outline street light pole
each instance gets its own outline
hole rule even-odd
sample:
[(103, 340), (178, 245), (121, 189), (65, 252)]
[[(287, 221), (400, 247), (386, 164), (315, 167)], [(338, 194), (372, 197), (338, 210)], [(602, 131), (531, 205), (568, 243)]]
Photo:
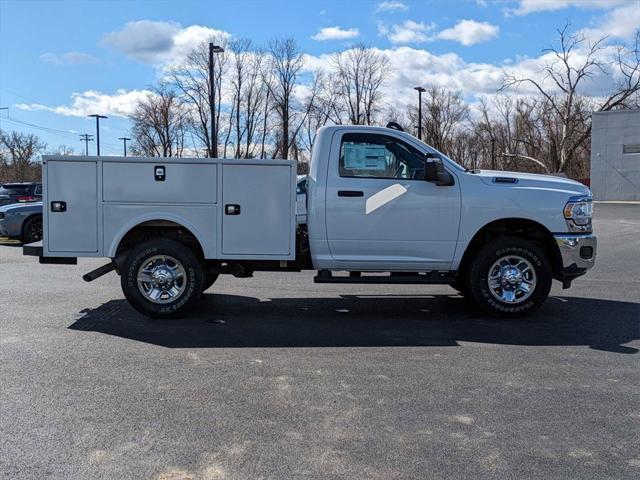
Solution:
[(100, 156), (100, 138), (99, 121), (101, 118), (104, 119), (108, 118), (107, 116), (96, 114), (90, 114), (92, 115), (88, 115), (88, 117), (94, 117), (96, 120), (96, 138), (97, 156)]
[(131, 138), (125, 137), (120, 137), (117, 139), (122, 140), (123, 140), (124, 150), (124, 157), (127, 157), (127, 141), (131, 140)]
[(426, 91), (426, 89), (418, 86), (413, 88), (417, 91), (418, 91), (418, 139), (422, 141), (422, 93)]
[(210, 42), (209, 45), (209, 89), (210, 117), (211, 139), (211, 146), (210, 150), (211, 158), (217, 158), (217, 137), (215, 129), (215, 119), (214, 114), (215, 110), (214, 75), (214, 53), (223, 53), (225, 49)]

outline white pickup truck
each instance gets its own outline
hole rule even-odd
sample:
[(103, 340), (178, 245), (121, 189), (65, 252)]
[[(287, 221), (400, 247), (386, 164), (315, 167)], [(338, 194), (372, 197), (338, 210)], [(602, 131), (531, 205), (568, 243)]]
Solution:
[[(24, 254), (39, 256), (41, 263), (77, 263), (77, 257), (108, 257), (111, 262), (83, 276), (88, 282), (114, 269), (120, 276), (124, 295), (134, 308), (151, 317), (179, 316), (192, 306), (222, 273), (249, 278), (254, 272), (316, 270), (315, 283), (449, 284), (491, 314), (510, 318), (532, 312), (546, 300), (554, 277), (566, 287), (595, 264), (596, 239), (592, 232), (592, 198), (590, 190), (578, 182), (553, 176), (466, 169), (397, 127), (329, 126), (318, 130), (306, 184), (297, 184), (295, 162), (286, 160), (267, 160), (48, 156), (43, 159), (44, 244), (24, 246)], [(301, 208), (300, 195), (306, 195), (306, 209)]]

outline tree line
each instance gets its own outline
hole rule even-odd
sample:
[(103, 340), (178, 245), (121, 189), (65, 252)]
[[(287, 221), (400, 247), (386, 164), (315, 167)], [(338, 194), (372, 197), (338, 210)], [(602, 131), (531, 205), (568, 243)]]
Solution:
[[(211, 128), (213, 122), (219, 156), (241, 158), (291, 158), (297, 160), (301, 171), (305, 170), (317, 129), (328, 124), (383, 125), (394, 120), (415, 135), (418, 123), (417, 101), (407, 105), (390, 105), (384, 93), (391, 74), (388, 57), (381, 51), (359, 43), (333, 54), (327, 66), (311, 71), (305, 67), (306, 57), (293, 38), (277, 38), (261, 49), (248, 39), (212, 38), (194, 47), (183, 62), (166, 69), (161, 79), (137, 105), (131, 117), (132, 155), (165, 157), (204, 157), (213, 155)], [(613, 44), (605, 37), (591, 41), (565, 25), (559, 32), (555, 46), (544, 51), (543, 71), (537, 76), (526, 76), (505, 70), (501, 88), (493, 95), (482, 97), (471, 103), (460, 92), (435, 85), (429, 86), (423, 96), (423, 140), (467, 167), (562, 173), (574, 178), (587, 178), (589, 174), (591, 112), (640, 107), (640, 30), (631, 45)], [(597, 75), (606, 75), (610, 80), (606, 93), (597, 97), (585, 94), (585, 85)], [(0, 136), (1, 158), (23, 159), (8, 146), (15, 138), (3, 132)], [(212, 92), (209, 80), (209, 41), (223, 47), (225, 52), (214, 54)], [(210, 94), (214, 99), (215, 108), (212, 123), (210, 116)]]
[[(593, 41), (573, 31), (566, 24), (558, 33), (556, 45), (543, 51), (545, 60), (542, 74), (536, 78), (505, 71), (502, 86), (496, 94), (481, 98), (472, 105), (459, 92), (435, 85), (428, 87), (423, 97), (423, 139), (466, 167), (526, 170), (566, 174), (575, 178), (586, 178), (589, 174), (591, 112), (640, 107), (640, 31), (631, 45), (613, 44), (605, 37)], [(388, 58), (380, 51), (359, 43), (333, 55), (327, 67), (310, 72), (304, 68), (305, 57), (293, 38), (275, 39), (264, 48), (257, 48), (247, 39), (227, 41), (223, 38), (211, 38), (212, 42), (224, 46), (225, 52), (214, 56), (215, 128), (220, 155), (241, 158), (294, 158), (303, 165), (308, 160), (317, 128), (329, 124), (383, 125), (393, 120), (415, 135), (418, 123), (417, 102), (406, 106), (389, 105), (383, 92), (391, 73)], [(211, 153), (209, 124), (208, 41), (195, 48), (183, 64), (172, 67), (168, 75), (139, 106), (131, 118), (138, 154), (156, 156), (205, 156)], [(600, 98), (584, 94), (585, 84), (595, 76), (605, 74), (611, 79), (608, 90)], [(520, 94), (524, 86), (530, 94)]]

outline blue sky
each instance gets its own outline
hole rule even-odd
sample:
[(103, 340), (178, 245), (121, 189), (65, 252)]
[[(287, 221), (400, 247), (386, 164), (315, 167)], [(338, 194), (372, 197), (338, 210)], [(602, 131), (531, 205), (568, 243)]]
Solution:
[(327, 55), (358, 41), (377, 47), (391, 56), (394, 77), (387, 88), (401, 102), (406, 100), (414, 83), (436, 83), (460, 90), (468, 97), (493, 92), (503, 68), (535, 69), (539, 65), (541, 50), (553, 42), (556, 30), (569, 20), (574, 28), (595, 36), (605, 32), (618, 41), (629, 40), (634, 27), (640, 26), (640, 0), (525, 0), (503, 1), (481, 0), (340, 0), (288, 1), (284, 0), (162, 1), (24, 1), (0, 0), (0, 106), (10, 108), (0, 112), (0, 128), (7, 130), (14, 129), (38, 134), (52, 147), (65, 144), (81, 151), (78, 133), (94, 133), (94, 124), (83, 115), (95, 108), (112, 117), (102, 123), (102, 149), (105, 154), (119, 154), (121, 145), (117, 138), (128, 134), (128, 123), (124, 116), (134, 102), (158, 77), (164, 65), (179, 58), (178, 42), (203, 40), (211, 28), (238, 37), (249, 37), (259, 46), (275, 36), (293, 36), (309, 56), (309, 65), (323, 65), (329, 60)]

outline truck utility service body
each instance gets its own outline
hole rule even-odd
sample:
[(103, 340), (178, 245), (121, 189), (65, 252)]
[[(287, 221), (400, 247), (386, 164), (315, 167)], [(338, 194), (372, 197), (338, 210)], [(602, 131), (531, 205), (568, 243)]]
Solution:
[(318, 130), (306, 184), (306, 212), (300, 212), (300, 193), (296, 194), (296, 165), (289, 160), (265, 160), (47, 156), (43, 158), (44, 210), (43, 247), (25, 247), (25, 254), (38, 255), (42, 263), (71, 263), (78, 257), (108, 257), (112, 262), (84, 277), (89, 281), (112, 269), (121, 275), (124, 294), (136, 309), (151, 316), (174, 316), (189, 307), (220, 273), (246, 277), (259, 270), (293, 271), (315, 269), (318, 283), (449, 283), (491, 313), (513, 317), (534, 310), (547, 298), (552, 276), (568, 287), (573, 279), (587, 271), (595, 262), (596, 240), (591, 228), (592, 206), (590, 190), (578, 182), (553, 176), (491, 171), (469, 171), (407, 133), (394, 128), (354, 126), (328, 126)]

